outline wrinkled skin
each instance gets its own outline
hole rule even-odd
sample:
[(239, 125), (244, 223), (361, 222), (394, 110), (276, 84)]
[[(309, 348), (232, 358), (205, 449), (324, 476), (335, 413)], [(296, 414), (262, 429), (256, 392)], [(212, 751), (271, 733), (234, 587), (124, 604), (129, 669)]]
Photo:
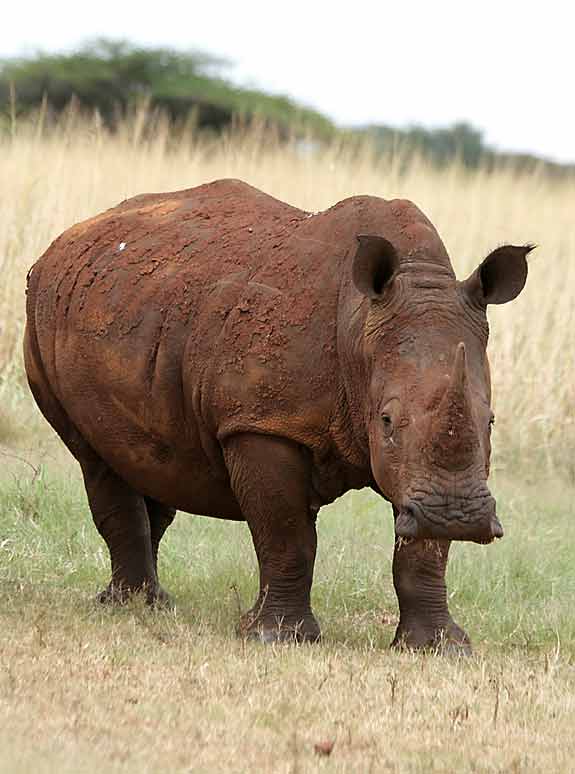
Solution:
[(465, 282), (457, 282), (441, 239), (426, 217), (411, 202), (356, 196), (314, 216), (278, 201), (238, 181), (223, 180), (178, 193), (139, 196), (68, 230), (51, 245), (29, 273), (25, 359), (30, 387), (41, 410), (81, 465), (93, 519), (110, 552), (112, 577), (100, 600), (121, 601), (134, 591), (144, 590), (150, 602), (168, 600), (157, 579), (158, 546), (177, 509), (203, 515), (248, 521), (260, 568), (260, 594), (239, 628), (266, 641), (290, 638), (315, 641), (321, 632), (310, 606), (318, 509), (353, 488), (370, 486), (393, 504), (397, 536), (392, 573), (401, 611), (395, 646), (469, 649), (469, 639), (449, 616), (444, 578), (450, 539), (489, 542), (503, 533), (487, 486), (491, 419), (486, 306), (512, 300), (525, 285), (528, 247), (503, 247), (493, 252)]

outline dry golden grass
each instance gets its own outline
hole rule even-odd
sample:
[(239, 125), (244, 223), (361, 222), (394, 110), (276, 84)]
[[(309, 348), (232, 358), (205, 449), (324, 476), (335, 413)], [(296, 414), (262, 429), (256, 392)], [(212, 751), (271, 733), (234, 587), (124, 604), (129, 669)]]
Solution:
[[(575, 670), (553, 656), (520, 660), (495, 654), (463, 662), (389, 653), (374, 649), (324, 645), (320, 656), (315, 648), (245, 646), (173, 618), (154, 616), (136, 609), (113, 617), (78, 607), (71, 621), (61, 616), (56, 627), (46, 622), (46, 610), (31, 608), (35, 620), (25, 627), (16, 620), (2, 650), (4, 664), (0, 671), (0, 767), (11, 774), (125, 772), (345, 772), (570, 772), (575, 754)], [(326, 741), (335, 741), (329, 760), (315, 754), (314, 745)]]
[(575, 324), (575, 230), (572, 223), (575, 206), (575, 180), (553, 181), (543, 174), (519, 177), (507, 170), (467, 172), (457, 164), (440, 172), (419, 159), (405, 165), (399, 152), (393, 159), (377, 160), (367, 146), (358, 150), (339, 143), (313, 153), (302, 143), (279, 144), (256, 127), (210, 142), (192, 136), (175, 144), (161, 121), (149, 138), (143, 132), (146, 116), (140, 112), (114, 136), (72, 114), (50, 133), (33, 124), (18, 126), (14, 137), (0, 139), (0, 189), (3, 193), (0, 214), (0, 365), (18, 362), (24, 303), (23, 286), (28, 268), (64, 228), (137, 193), (185, 188), (224, 176), (239, 177), (286, 201), (309, 210), (320, 210), (347, 196), (360, 193), (413, 199), (431, 218), (446, 242), (459, 276), (466, 274), (492, 247), (503, 242), (536, 242), (540, 248), (532, 255), (528, 288), (515, 303), (491, 310), (492, 330), (491, 352), (497, 425), (496, 440), (497, 461), (501, 466), (516, 462), (575, 477), (575, 339), (571, 334)]

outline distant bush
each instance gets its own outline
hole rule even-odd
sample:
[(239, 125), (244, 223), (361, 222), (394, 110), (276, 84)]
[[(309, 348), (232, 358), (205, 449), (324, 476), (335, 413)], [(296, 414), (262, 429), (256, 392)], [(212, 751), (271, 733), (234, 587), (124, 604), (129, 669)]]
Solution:
[(122, 41), (96, 40), (87, 43), (74, 52), (65, 54), (38, 54), (18, 59), (0, 60), (0, 108), (5, 114), (29, 112), (44, 103), (50, 111), (61, 113), (74, 98), (84, 108), (98, 111), (107, 126), (114, 126), (135, 102), (148, 99), (152, 108), (158, 108), (176, 122), (192, 118), (198, 127), (219, 130), (228, 125), (236, 114), (250, 118), (258, 116), (279, 127), (301, 126), (320, 134), (329, 134), (333, 129), (332, 123), (318, 112), (298, 105), (287, 97), (269, 95), (259, 91), (237, 87), (220, 75), (226, 64), (225, 60), (197, 52), (185, 53), (166, 48), (144, 48)]
[(559, 176), (575, 173), (575, 165), (554, 163), (531, 154), (507, 152), (499, 152), (484, 143), (482, 131), (465, 122), (458, 122), (448, 127), (428, 128), (416, 125), (402, 129), (384, 125), (376, 125), (363, 128), (361, 132), (369, 137), (378, 151), (382, 153), (394, 153), (400, 148), (406, 160), (414, 156), (430, 158), (439, 168), (456, 160), (469, 168), (486, 168), (491, 169), (497, 166), (507, 166), (519, 172), (532, 172), (542, 167), (545, 171)]

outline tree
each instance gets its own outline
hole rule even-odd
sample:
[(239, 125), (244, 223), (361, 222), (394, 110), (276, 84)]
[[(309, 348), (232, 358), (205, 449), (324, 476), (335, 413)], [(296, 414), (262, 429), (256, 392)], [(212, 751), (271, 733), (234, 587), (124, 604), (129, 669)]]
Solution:
[(27, 112), (40, 106), (44, 98), (53, 112), (61, 112), (75, 97), (83, 108), (98, 111), (110, 127), (136, 100), (148, 98), (152, 108), (161, 108), (175, 121), (187, 118), (192, 110), (199, 126), (220, 129), (231, 122), (233, 115), (240, 114), (250, 117), (257, 115), (281, 127), (293, 124), (305, 125), (321, 133), (329, 133), (333, 129), (331, 122), (318, 112), (300, 106), (284, 96), (272, 96), (259, 91), (237, 87), (222, 76), (222, 70), (230, 64), (225, 60), (197, 52), (185, 53), (166, 48), (148, 48), (135, 46), (127, 42), (100, 39), (86, 43), (74, 52), (66, 54), (37, 54), (30, 57), (0, 61), (0, 106), (9, 110), (12, 84), (19, 112)]

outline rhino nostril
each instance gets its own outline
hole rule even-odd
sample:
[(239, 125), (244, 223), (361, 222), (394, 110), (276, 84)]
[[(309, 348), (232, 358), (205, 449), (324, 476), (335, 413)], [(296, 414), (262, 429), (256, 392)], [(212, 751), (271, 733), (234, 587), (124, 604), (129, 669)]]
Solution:
[(492, 516), (490, 525), (491, 529), (492, 536), (495, 538), (502, 538), (504, 535), (504, 531), (500, 522), (496, 516)]
[(416, 508), (410, 503), (408, 503), (400, 508), (395, 521), (395, 531), (397, 536), (404, 538), (418, 538), (419, 528), (416, 516)]

